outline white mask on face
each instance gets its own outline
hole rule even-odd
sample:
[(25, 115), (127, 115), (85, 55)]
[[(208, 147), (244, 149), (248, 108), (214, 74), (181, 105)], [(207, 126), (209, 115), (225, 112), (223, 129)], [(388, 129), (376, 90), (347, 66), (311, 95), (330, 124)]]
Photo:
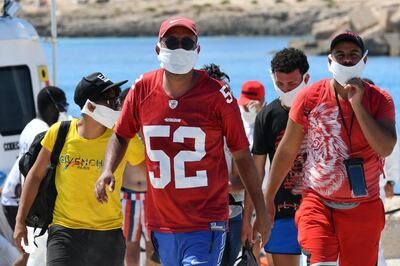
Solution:
[[(102, 105), (94, 103), (89, 100), (87, 100), (84, 106), (81, 111), (83, 113), (91, 117), (98, 122), (108, 128), (112, 129), (114, 125), (118, 119), (120, 115), (121, 111), (116, 111), (112, 109)], [(93, 112), (89, 110), (88, 105), (89, 103), (96, 107), (93, 111)]]
[(348, 81), (353, 78), (360, 78), (363, 71), (365, 67), (365, 63), (364, 60), (368, 52), (367, 50), (362, 58), (356, 65), (352, 66), (345, 66), (340, 64), (333, 60), (332, 54), (328, 56), (331, 61), (330, 65), (328, 61), (328, 67), (329, 71), (333, 74), (333, 77), (340, 85), (345, 86)]
[(275, 78), (273, 73), (271, 73), (271, 79), (272, 79), (275, 90), (279, 96), (280, 99), (282, 104), (287, 107), (291, 107), (295, 98), (298, 93), (299, 92), (307, 86), (306, 81), (305, 83), (305, 78), (308, 73), (308, 72), (304, 74), (302, 78), (302, 82), (295, 88), (288, 92), (283, 92), (276, 84)]
[(242, 118), (245, 122), (249, 124), (253, 124), (255, 121), (257, 114), (256, 108), (255, 107), (249, 108), (249, 109), (248, 113), (244, 108), (244, 107), (239, 105), (240, 110), (241, 112)]
[(68, 116), (67, 112), (60, 112), (59, 111), (58, 122), (62, 121), (66, 121), (71, 119), (69, 115)]
[(192, 70), (197, 62), (198, 56), (198, 49), (192, 50), (185, 50), (180, 48), (173, 50), (161, 47), (160, 44), (157, 44), (160, 50), (160, 51), (157, 57), (160, 62), (160, 66), (170, 72), (176, 74), (185, 74)]

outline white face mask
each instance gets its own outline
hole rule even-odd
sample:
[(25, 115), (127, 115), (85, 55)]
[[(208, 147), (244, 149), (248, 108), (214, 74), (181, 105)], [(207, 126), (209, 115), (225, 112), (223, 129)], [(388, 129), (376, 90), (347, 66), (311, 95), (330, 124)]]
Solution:
[(68, 116), (67, 112), (60, 112), (59, 111), (58, 122), (62, 121), (66, 121), (71, 119), (69, 115)]
[(198, 49), (192, 50), (185, 50), (181, 48), (173, 50), (161, 47), (160, 44), (157, 44), (160, 50), (160, 51), (157, 57), (160, 62), (160, 66), (170, 72), (176, 74), (185, 74), (192, 70), (197, 62), (198, 56)]
[(328, 62), (328, 67), (329, 71), (333, 74), (333, 77), (340, 85), (345, 86), (348, 81), (353, 78), (360, 78), (363, 71), (365, 67), (365, 63), (364, 60), (368, 52), (367, 50), (362, 58), (356, 65), (352, 66), (344, 66), (334, 61), (332, 55), (327, 56), (331, 59), (331, 63)]
[[(91, 117), (98, 122), (108, 128), (112, 129), (114, 125), (118, 119), (120, 115), (121, 111), (116, 111), (112, 109), (102, 105), (94, 103), (89, 100), (87, 100), (84, 106), (81, 111), (83, 113)], [(93, 111), (93, 112), (89, 110), (88, 105), (89, 103), (96, 107)]]
[(241, 112), (242, 118), (245, 122), (249, 124), (253, 124), (255, 121), (257, 114), (256, 108), (253, 105), (251, 108), (250, 107), (248, 112), (246, 111), (245, 111), (244, 107), (239, 105), (240, 110)]
[(291, 107), (295, 98), (298, 93), (299, 92), (307, 86), (306, 81), (305, 83), (305, 78), (308, 73), (308, 72), (303, 75), (302, 82), (295, 88), (288, 92), (283, 92), (276, 84), (275, 78), (273, 72), (271, 75), (271, 79), (272, 79), (275, 90), (279, 96), (280, 99), (282, 104), (287, 107)]

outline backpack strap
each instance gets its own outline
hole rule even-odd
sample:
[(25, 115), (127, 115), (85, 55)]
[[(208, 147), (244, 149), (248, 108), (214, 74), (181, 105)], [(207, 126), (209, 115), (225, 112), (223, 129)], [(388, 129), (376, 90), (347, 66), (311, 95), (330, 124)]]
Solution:
[[(51, 166), (55, 168), (57, 166), (60, 154), (65, 142), (66, 137), (68, 133), (70, 126), (71, 122), (70, 120), (68, 121), (62, 121), (59, 129), (57, 135), (55, 143), (51, 155), (50, 162)], [(38, 247), (36, 242), (36, 238), (41, 236), (44, 235), (47, 230), (47, 227), (43, 227), (39, 233), (38, 235), (34, 235), (34, 241), (33, 241), (35, 246)], [(37, 228), (35, 227), (33, 232), (34, 234)], [(53, 175), (52, 179), (55, 179), (55, 175)]]
[(67, 134), (68, 133), (71, 122), (70, 120), (68, 121), (62, 121), (59, 129), (58, 132), (55, 144), (52, 152), (50, 161), (52, 166), (56, 166), (58, 162), (61, 151), (64, 145)]

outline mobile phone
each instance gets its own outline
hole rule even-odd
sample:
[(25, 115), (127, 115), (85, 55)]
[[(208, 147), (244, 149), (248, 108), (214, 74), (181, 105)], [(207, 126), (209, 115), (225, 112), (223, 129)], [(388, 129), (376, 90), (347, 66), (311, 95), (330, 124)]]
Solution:
[(361, 158), (353, 158), (345, 160), (344, 161), (344, 162), (352, 193), (353, 198), (366, 197), (368, 194), (365, 178), (363, 163), (363, 159)]

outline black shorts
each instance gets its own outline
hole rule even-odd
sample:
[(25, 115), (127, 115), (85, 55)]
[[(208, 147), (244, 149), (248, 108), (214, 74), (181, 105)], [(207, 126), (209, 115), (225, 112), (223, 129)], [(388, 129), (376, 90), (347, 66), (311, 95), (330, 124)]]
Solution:
[(104, 231), (80, 229), (71, 229), (58, 225), (54, 225), (49, 228), (49, 232), (47, 244), (47, 266), (123, 266), (124, 262), (125, 249), (126, 247), (124, 237), (121, 229), (108, 230)]
[(15, 226), (16, 222), (16, 217), (18, 209), (18, 206), (7, 206), (3, 205), (3, 211), (6, 218), (8, 222), (8, 223), (13, 231), (14, 231)]

